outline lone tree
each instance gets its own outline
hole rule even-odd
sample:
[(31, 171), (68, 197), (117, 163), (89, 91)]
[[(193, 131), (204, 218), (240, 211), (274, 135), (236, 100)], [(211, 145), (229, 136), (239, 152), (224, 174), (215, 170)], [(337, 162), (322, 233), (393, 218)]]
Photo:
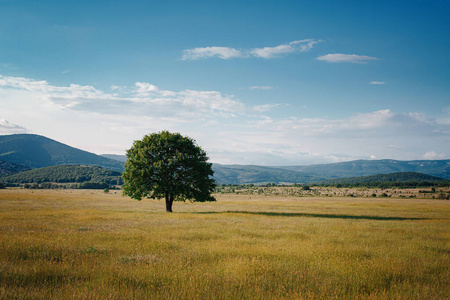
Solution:
[(211, 195), (216, 185), (212, 177), (213, 173), (212, 164), (207, 162), (208, 158), (205, 151), (196, 145), (195, 141), (178, 133), (171, 133), (167, 131), (145, 135), (142, 140), (137, 140), (127, 152), (127, 160), (125, 164), (125, 170), (122, 176), (124, 180), (123, 194), (140, 201), (143, 197), (158, 199), (165, 198), (167, 212), (172, 212), (172, 205), (174, 201), (184, 201), (188, 200), (201, 202), (217, 200)]

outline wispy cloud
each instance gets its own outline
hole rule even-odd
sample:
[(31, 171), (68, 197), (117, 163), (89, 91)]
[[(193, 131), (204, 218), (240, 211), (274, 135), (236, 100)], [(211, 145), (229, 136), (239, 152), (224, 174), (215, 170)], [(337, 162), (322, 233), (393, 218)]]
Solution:
[(263, 109), (259, 106), (252, 107), (245, 104), (231, 95), (224, 95), (217, 91), (199, 91), (193, 90), (173, 91), (161, 89), (152, 84), (144, 82), (137, 82), (131, 87), (122, 87), (114, 86), (110, 89), (120, 93), (109, 94), (90, 86), (84, 86), (73, 84), (64, 87), (52, 85), (45, 81), (41, 81), (25, 78), (0, 75), (0, 87), (8, 89), (12, 92), (17, 91), (30, 93), (34, 99), (41, 99), (48, 106), (61, 110), (84, 111), (109, 114), (118, 114), (166, 116), (176, 117), (180, 119), (192, 120), (192, 117), (210, 119), (218, 115), (232, 117), (238, 115), (245, 115), (268, 110), (274, 105), (268, 105)]
[(315, 58), (318, 60), (333, 63), (340, 63), (344, 62), (349, 63), (366, 63), (369, 61), (377, 60), (379, 58), (362, 55), (348, 54), (329, 54)]
[(380, 81), (371, 81), (370, 84), (373, 85), (382, 85), (386, 84), (386, 82)]
[(0, 134), (9, 134), (26, 133), (28, 130), (25, 128), (17, 124), (16, 124), (4, 119), (0, 119)]
[(252, 86), (247, 89), (254, 90), (271, 90), (275, 88), (273, 86), (269, 86), (265, 85), (266, 86)]
[(280, 104), (266, 104), (262, 105), (257, 105), (253, 106), (253, 110), (257, 112), (262, 113), (270, 111), (274, 108), (280, 106)]
[(4, 76), (0, 75), (0, 87), (13, 88), (17, 89), (36, 93), (43, 97), (47, 96), (55, 98), (73, 99), (80, 98), (95, 99), (108, 97), (108, 95), (99, 90), (98, 90), (91, 86), (83, 86), (76, 84), (71, 84), (65, 87), (62, 87), (51, 85), (46, 81), (42, 80), (41, 81), (27, 78), (20, 77)]
[(221, 59), (242, 58), (256, 57), (268, 59), (291, 53), (301, 52), (305, 52), (313, 48), (316, 43), (322, 42), (319, 40), (307, 39), (289, 42), (289, 43), (271, 47), (256, 48), (249, 50), (240, 50), (228, 47), (202, 47), (183, 50), (182, 60), (195, 60), (216, 57)]
[[(219, 159), (227, 163), (239, 163), (277, 165), (304, 164), (346, 161), (357, 159), (380, 159), (387, 158), (405, 160), (423, 158), (423, 153), (428, 152), (430, 147), (434, 147), (436, 154), (432, 152), (428, 153), (427, 157), (445, 158), (443, 149), (449, 149), (444, 137), (449, 136), (450, 126), (439, 124), (436, 120), (424, 117), (417, 117), (418, 113), (398, 113), (386, 109), (365, 113), (358, 113), (342, 118), (329, 119), (325, 118), (277, 118), (266, 115), (258, 119), (249, 121), (248, 126), (240, 128), (238, 132), (222, 130), (217, 133), (218, 137), (214, 142), (212, 157)], [(234, 157), (234, 162), (224, 159), (224, 151), (228, 157)]]
[(250, 105), (232, 95), (226, 95), (218, 91), (184, 90), (167, 90), (146, 82), (137, 82), (133, 85), (114, 88), (114, 94), (88, 86), (73, 84), (66, 86), (56, 86), (47, 82), (27, 78), (0, 76), (0, 129), (0, 133), (13, 133), (32, 132), (39, 133), (83, 149), (99, 153), (119, 153), (131, 145), (133, 140), (140, 138), (145, 134), (161, 130), (179, 131), (196, 139), (204, 148), (214, 162), (277, 165), (332, 162), (373, 157), (398, 159), (445, 158), (449, 155), (444, 154), (449, 147), (450, 123), (420, 113), (410, 112), (395, 112), (389, 109), (354, 114), (340, 118), (314, 118), (298, 117), (298, 111), (293, 111), (291, 115), (282, 115), (273, 111), (280, 105), (275, 103)]
[(242, 52), (236, 49), (227, 47), (205, 47), (201, 48), (196, 48), (184, 50), (183, 53), (182, 60), (195, 60), (209, 58), (213, 57), (217, 57), (221, 59), (228, 59), (242, 57), (244, 56)]
[(305, 52), (313, 48), (314, 45), (320, 42), (320, 40), (307, 39), (303, 40), (293, 41), (289, 43), (272, 47), (257, 48), (250, 51), (251, 55), (255, 57), (268, 58), (272, 58), (280, 56), (284, 54), (299, 52)]

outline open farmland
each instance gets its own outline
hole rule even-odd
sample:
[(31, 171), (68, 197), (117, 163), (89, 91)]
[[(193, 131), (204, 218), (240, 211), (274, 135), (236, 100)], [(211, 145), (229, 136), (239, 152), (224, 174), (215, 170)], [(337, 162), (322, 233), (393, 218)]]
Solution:
[(0, 299), (61, 299), (65, 298), (100, 299), (129, 299), (133, 298), (168, 299), (266, 299), (368, 298), (373, 299), (398, 298), (411, 299), (450, 298), (450, 200), (423, 199), (418, 192), (414, 198), (388, 197), (344, 197), (336, 190), (306, 195), (292, 195), (279, 187), (260, 193), (216, 193), (217, 203), (175, 203), (173, 214), (164, 212), (164, 202), (153, 200), (136, 201), (121, 196), (120, 190), (106, 194), (101, 191), (81, 190), (32, 190), (12, 189), (0, 190)]

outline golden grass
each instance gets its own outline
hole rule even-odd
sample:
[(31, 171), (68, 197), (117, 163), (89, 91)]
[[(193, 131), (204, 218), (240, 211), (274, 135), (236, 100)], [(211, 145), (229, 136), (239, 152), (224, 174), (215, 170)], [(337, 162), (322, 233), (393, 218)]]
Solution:
[(121, 196), (119, 191), (108, 194), (98, 191), (62, 190), (8, 190), (0, 190), (0, 299), (7, 299), (142, 299), (346, 299), (350, 298), (371, 299), (399, 298), (404, 299), (444, 299), (450, 296), (450, 201), (442, 200), (418, 199), (323, 197), (285, 197), (249, 195), (217, 195), (217, 203), (174, 203), (175, 214), (164, 213), (164, 202), (152, 200), (135, 201)]

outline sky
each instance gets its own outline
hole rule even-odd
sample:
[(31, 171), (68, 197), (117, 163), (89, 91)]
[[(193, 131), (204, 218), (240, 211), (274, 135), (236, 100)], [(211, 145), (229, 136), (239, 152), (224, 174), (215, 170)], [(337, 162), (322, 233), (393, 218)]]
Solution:
[(367, 159), (396, 159), (401, 160), (450, 159), (450, 0), (330, 1), (321, 0), (271, 1), (192, 1), (108, 0), (50, 1), (0, 0), (0, 135), (32, 132), (96, 154), (122, 154), (146, 134), (167, 130), (191, 137), (207, 152), (211, 162), (226, 164), (251, 164), (271, 166), (305, 165)]

